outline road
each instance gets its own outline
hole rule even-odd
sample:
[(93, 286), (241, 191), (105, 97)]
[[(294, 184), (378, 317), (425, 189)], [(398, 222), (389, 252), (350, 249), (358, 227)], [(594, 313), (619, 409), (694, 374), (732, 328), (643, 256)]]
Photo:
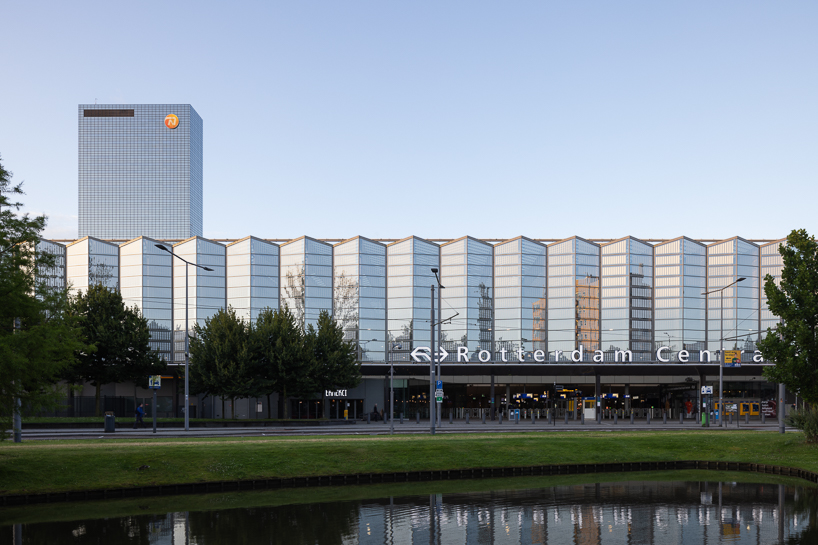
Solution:
[[(41, 440), (90, 439), (113, 439), (242, 437), (283, 436), (358, 436), (389, 435), (389, 423), (379, 422), (357, 422), (353, 424), (320, 426), (210, 428), (193, 428), (187, 432), (180, 428), (158, 428), (154, 435), (149, 424), (140, 429), (118, 428), (115, 433), (103, 433), (101, 429), (51, 429), (23, 430), (23, 441)], [(567, 424), (561, 419), (551, 424), (544, 420), (525, 420), (518, 423), (505, 421), (501, 424), (497, 421), (484, 423), (476, 419), (467, 424), (463, 419), (450, 424), (447, 419), (435, 432), (441, 434), (466, 433), (528, 433), (594, 431), (606, 432), (631, 431), (720, 430), (715, 426), (706, 429), (694, 420), (686, 420), (681, 425), (677, 420), (664, 423), (660, 420), (654, 420), (649, 424), (644, 420), (636, 420), (633, 425), (626, 419), (615, 424), (611, 419), (598, 423), (588, 420), (583, 424), (579, 421), (569, 420)], [(409, 435), (430, 434), (429, 420), (414, 421), (395, 422), (395, 435)], [(771, 419), (765, 425), (756, 420), (747, 425), (743, 421), (725, 425), (722, 432), (736, 429), (778, 431), (778, 422)]]

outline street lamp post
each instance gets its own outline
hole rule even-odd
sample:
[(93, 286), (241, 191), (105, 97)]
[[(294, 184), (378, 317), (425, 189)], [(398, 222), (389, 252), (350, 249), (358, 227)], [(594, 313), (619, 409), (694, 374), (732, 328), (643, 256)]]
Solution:
[[(394, 435), (394, 367), (391, 355), (392, 343), (387, 337), (387, 357), (390, 367), (390, 406), (389, 410), (390, 426), (390, 435)], [(402, 350), (402, 345), (398, 343), (393, 347)]]
[(741, 277), (730, 284), (719, 289), (704, 292), (703, 295), (707, 295), (712, 293), (719, 292), (720, 294), (720, 350), (719, 383), (719, 396), (718, 423), (719, 427), (723, 427), (723, 416), (724, 412), (723, 395), (723, 372), (725, 359), (724, 356), (724, 348), (723, 343), (724, 339), (723, 332), (723, 291), (728, 288), (746, 279), (745, 277)]
[(171, 256), (175, 257), (181, 260), (185, 263), (185, 352), (185, 391), (184, 398), (185, 402), (184, 413), (184, 425), (185, 431), (189, 431), (189, 336), (188, 315), (189, 311), (188, 274), (188, 266), (191, 265), (213, 273), (213, 269), (190, 262), (179, 256), (163, 245), (159, 244), (155, 244), (156, 247), (171, 254)]
[[(437, 330), (437, 336), (438, 352), (442, 352), (442, 324), (441, 320), (442, 304), (442, 289), (444, 289), (438, 276), (438, 268), (433, 268), (430, 270), (434, 273), (438, 286), (438, 299)], [(438, 426), (440, 426), (442, 421), (442, 401), (437, 403), (437, 416)], [(441, 381), (441, 358), (438, 356), (437, 369), (437, 381)]]

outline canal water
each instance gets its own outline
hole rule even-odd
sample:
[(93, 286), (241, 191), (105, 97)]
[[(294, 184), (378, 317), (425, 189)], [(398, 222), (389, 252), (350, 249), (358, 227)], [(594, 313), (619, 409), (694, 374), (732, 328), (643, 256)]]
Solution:
[(480, 480), (443, 483), (419, 483), (214, 494), (8, 508), (0, 510), (0, 544), (131, 544), (204, 545), (227, 544), (547, 544), (551, 545), (796, 544), (818, 544), (818, 489), (795, 480), (773, 481), (764, 476), (719, 472), (683, 472)]

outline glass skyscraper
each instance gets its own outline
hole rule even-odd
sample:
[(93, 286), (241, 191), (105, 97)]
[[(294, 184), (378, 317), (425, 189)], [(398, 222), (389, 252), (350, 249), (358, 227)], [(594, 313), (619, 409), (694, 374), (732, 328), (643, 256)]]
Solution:
[(180, 240), (202, 235), (203, 121), (192, 106), (185, 104), (147, 105), (131, 104), (109, 105), (81, 104), (78, 108), (79, 237), (89, 236), (109, 240), (129, 240), (142, 236), (166, 240), (171, 239)]

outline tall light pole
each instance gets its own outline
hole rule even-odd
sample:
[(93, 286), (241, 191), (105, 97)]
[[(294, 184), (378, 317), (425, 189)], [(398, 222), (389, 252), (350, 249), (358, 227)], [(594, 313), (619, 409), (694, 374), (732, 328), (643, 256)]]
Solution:
[[(437, 336), (438, 352), (442, 352), (442, 325), (441, 321), (442, 303), (442, 298), (441, 296), (443, 287), (438, 276), (438, 268), (433, 268), (430, 270), (434, 273), (438, 286), (438, 300), (437, 331)], [(437, 403), (437, 411), (436, 411), (438, 426), (440, 426), (442, 419), (442, 401)], [(438, 357), (436, 378), (437, 382), (441, 380), (441, 364), (440, 357)]]
[(189, 431), (189, 335), (188, 318), (189, 308), (188, 304), (189, 299), (188, 288), (188, 266), (191, 265), (213, 273), (213, 269), (204, 266), (189, 262), (171, 251), (170, 249), (163, 245), (159, 244), (155, 244), (156, 247), (171, 254), (171, 256), (178, 258), (185, 263), (185, 390), (184, 399), (185, 403), (184, 412), (184, 425), (185, 431)]
[(746, 279), (745, 277), (741, 277), (730, 284), (719, 289), (704, 292), (703, 295), (707, 295), (712, 293), (719, 292), (720, 294), (720, 345), (719, 390), (719, 398), (718, 423), (719, 427), (723, 427), (723, 416), (724, 412), (723, 397), (723, 373), (725, 357), (724, 356), (724, 348), (723, 343), (724, 339), (723, 332), (723, 291), (728, 288)]
[[(390, 435), (394, 435), (394, 367), (391, 355), (392, 342), (388, 338), (388, 333), (387, 336), (387, 357), (390, 367), (390, 406), (389, 410), (390, 426)], [(402, 346), (400, 343), (396, 343), (394, 347), (401, 351)]]

